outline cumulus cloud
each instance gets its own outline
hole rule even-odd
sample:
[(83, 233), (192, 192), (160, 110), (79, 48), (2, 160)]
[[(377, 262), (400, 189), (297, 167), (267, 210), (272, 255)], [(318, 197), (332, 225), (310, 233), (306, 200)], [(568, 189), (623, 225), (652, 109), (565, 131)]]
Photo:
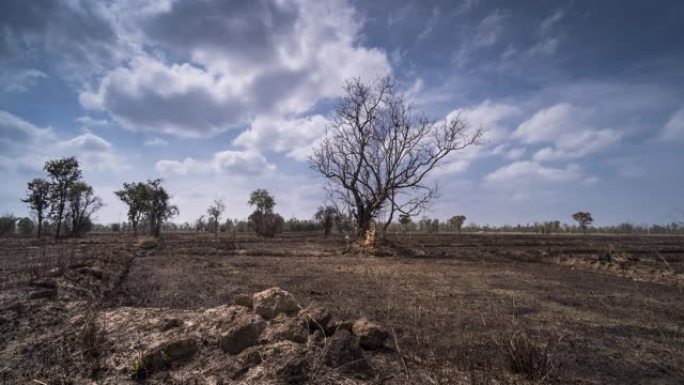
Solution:
[(447, 114), (447, 119), (452, 119), (459, 116), (467, 121), (471, 126), (483, 128), (485, 131), (484, 140), (490, 143), (496, 143), (508, 136), (510, 128), (509, 124), (511, 118), (515, 118), (521, 114), (521, 110), (514, 106), (508, 104), (493, 102), (488, 99), (477, 105), (466, 108), (461, 108), (454, 110)]
[(684, 107), (672, 114), (672, 115), (667, 122), (664, 127), (658, 139), (661, 141), (684, 141)]
[(242, 133), (234, 140), (233, 144), (251, 149), (260, 150), (265, 149), (284, 153), (288, 156), (297, 160), (306, 160), (310, 154), (314, 145), (325, 133), (326, 127), (329, 123), (328, 119), (321, 115), (314, 115), (306, 117), (293, 119), (284, 119), (262, 116), (255, 119), (248, 130)]
[(156, 163), (156, 168), (161, 174), (172, 176), (220, 174), (256, 175), (275, 170), (275, 166), (268, 163), (266, 159), (260, 154), (252, 151), (237, 151), (228, 150), (215, 153), (211, 159), (205, 160), (198, 160), (191, 158), (187, 158), (181, 161), (173, 160), (161, 160)]
[(521, 123), (513, 134), (513, 137), (529, 144), (544, 143), (550, 143), (554, 145), (540, 149), (533, 157), (537, 160), (558, 160), (580, 158), (590, 154), (599, 152), (618, 142), (622, 137), (622, 132), (612, 129), (597, 129), (586, 123), (589, 119), (586, 112), (568, 103), (561, 103), (538, 111), (527, 120)]
[[(120, 125), (133, 130), (157, 131), (181, 136), (204, 137), (249, 123), (257, 116), (302, 114), (320, 101), (340, 95), (344, 79), (353, 76), (375, 77), (392, 71), (384, 51), (361, 46), (359, 18), (352, 6), (343, 0), (308, 2), (301, 0), (272, 1), (228, 3), (219, 1), (177, 2), (152, 10), (141, 16), (137, 14), (137, 8), (116, 7), (117, 20), (135, 19), (136, 23), (115, 26), (134, 45), (146, 47), (145, 51), (133, 51), (130, 58), (105, 73), (95, 87), (83, 91), (79, 97), (83, 106), (108, 112)], [(170, 55), (154, 55), (155, 49), (161, 49)]]

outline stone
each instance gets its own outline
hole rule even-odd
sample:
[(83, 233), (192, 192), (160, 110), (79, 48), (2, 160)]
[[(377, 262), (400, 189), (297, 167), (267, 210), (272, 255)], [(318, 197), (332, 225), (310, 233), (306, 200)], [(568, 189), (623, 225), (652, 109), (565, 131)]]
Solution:
[(367, 350), (375, 350), (382, 349), (384, 346), (389, 334), (385, 328), (379, 324), (368, 320), (367, 318), (363, 318), (354, 322), (352, 329), (353, 334), (358, 337), (360, 346)]
[(194, 339), (180, 339), (164, 343), (146, 353), (140, 359), (135, 361), (131, 369), (132, 374), (134, 378), (144, 378), (153, 373), (167, 368), (172, 364), (192, 357), (198, 350), (198, 342)]
[(234, 301), (233, 301), (235, 305), (246, 307), (251, 309), (253, 305), (253, 303), (252, 296), (245, 294), (239, 294), (235, 296)]
[(280, 322), (273, 321), (269, 327), (265, 330), (262, 340), (267, 342), (280, 341), (290, 341), (298, 343), (305, 343), (308, 338), (308, 328), (300, 320), (293, 318), (289, 318), (278, 320)]
[(260, 315), (266, 319), (271, 319), (280, 313), (293, 314), (299, 311), (299, 307), (296, 302), (292, 294), (279, 288), (275, 287), (253, 294), (253, 308), (255, 313)]
[(245, 349), (258, 343), (260, 335), (266, 326), (266, 322), (262, 318), (257, 315), (249, 314), (245, 314), (236, 319), (230, 329), (220, 337), (219, 345), (224, 352), (233, 355), (240, 353)]
[(305, 320), (307, 323), (310, 331), (313, 332), (316, 330), (327, 330), (331, 320), (332, 320), (332, 313), (326, 308), (319, 306), (309, 306), (301, 311), (299, 315), (301, 319)]
[(371, 374), (372, 369), (364, 357), (358, 342), (349, 330), (343, 329), (337, 332), (330, 340), (324, 355), (324, 361), (326, 365), (333, 368), (349, 374), (353, 374), (362, 377), (366, 377)]

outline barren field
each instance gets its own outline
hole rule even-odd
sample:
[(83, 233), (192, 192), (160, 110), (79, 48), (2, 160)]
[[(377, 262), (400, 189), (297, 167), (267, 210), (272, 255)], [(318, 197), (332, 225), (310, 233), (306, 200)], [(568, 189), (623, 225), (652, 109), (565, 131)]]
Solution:
[[(265, 240), (246, 235), (166, 234), (158, 243), (136, 240), (129, 236), (94, 236), (57, 242), (14, 237), (0, 241), (0, 384), (116, 384), (142, 382), (161, 384), (235, 384), (246, 383), (379, 384), (684, 384), (684, 238), (673, 236), (611, 236), (487, 234), (397, 234), (373, 251), (353, 249), (340, 236), (325, 240), (316, 235), (288, 234)], [(351, 369), (329, 363), (327, 354), (340, 332), (315, 331), (294, 343), (262, 336), (259, 343), (238, 354), (227, 353), (220, 340), (224, 319), (227, 325), (242, 317), (255, 317), (248, 308), (233, 304), (270, 287), (278, 287), (292, 294), (301, 308), (328, 309), (341, 331), (346, 322), (365, 318), (382, 326), (388, 336), (383, 346), (361, 351), (366, 366)], [(267, 332), (304, 316), (300, 313), (289, 318), (279, 316), (268, 322)], [(171, 340), (179, 350), (154, 350)]]

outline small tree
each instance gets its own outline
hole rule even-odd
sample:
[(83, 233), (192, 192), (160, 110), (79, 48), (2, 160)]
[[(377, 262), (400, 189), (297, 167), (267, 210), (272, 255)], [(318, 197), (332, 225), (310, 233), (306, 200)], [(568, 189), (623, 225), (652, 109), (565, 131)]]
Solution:
[(2, 236), (6, 234), (11, 234), (15, 233), (16, 227), (16, 222), (17, 218), (12, 215), (5, 215), (0, 217), (0, 236)]
[(29, 235), (33, 233), (34, 229), (35, 226), (33, 221), (29, 218), (25, 217), (18, 220), (17, 224), (17, 228), (20, 234), (27, 235)]
[(593, 220), (591, 213), (579, 211), (579, 212), (572, 214), (572, 219), (573, 219), (578, 222), (578, 224), (581, 230), (585, 233), (586, 233)]
[(250, 227), (259, 235), (268, 237), (272, 237), (278, 232), (282, 231), (284, 220), (280, 215), (273, 213), (273, 209), (275, 205), (275, 199), (264, 189), (258, 189), (251, 193), (248, 203), (251, 206), (255, 206), (255, 210), (248, 218)]
[(412, 223), (411, 216), (407, 214), (401, 214), (399, 217), (399, 221), (401, 225), (402, 231), (404, 234), (408, 229), (409, 225)]
[(79, 164), (76, 158), (72, 156), (46, 162), (44, 168), (51, 180), (50, 188), (51, 214), (56, 221), (55, 238), (59, 238), (63, 220), (67, 206), (67, 202), (69, 190), (73, 184), (81, 178), (82, 173), (79, 168)]
[(317, 211), (314, 216), (314, 219), (323, 227), (324, 231), (324, 237), (328, 237), (331, 232), (333, 227), (335, 223), (338, 219), (339, 213), (338, 209), (334, 206), (327, 206), (323, 207), (319, 207)]
[(458, 235), (459, 234), (461, 233), (461, 229), (466, 219), (466, 216), (462, 215), (458, 215), (451, 217), (449, 220), (449, 224), (454, 227), (457, 231)]
[(48, 212), (50, 205), (50, 185), (47, 180), (40, 178), (36, 178), (29, 182), (28, 186), (27, 198), (23, 199), (22, 202), (27, 203), (31, 211), (35, 213), (37, 222), (37, 237), (41, 237), (43, 224)]
[(79, 236), (82, 232), (87, 231), (91, 223), (91, 215), (103, 206), (102, 200), (94, 194), (93, 188), (85, 182), (79, 181), (73, 183), (69, 190), (67, 195), (68, 205), (68, 216), (71, 220), (71, 231), (73, 236)]
[(159, 237), (161, 233), (161, 228), (165, 221), (178, 214), (180, 210), (175, 206), (170, 204), (170, 196), (161, 185), (162, 181), (161, 179), (156, 179), (154, 180), (148, 180), (145, 186), (147, 199), (145, 203), (145, 218), (150, 226), (151, 235), (155, 237)]
[(134, 233), (137, 237), (138, 227), (140, 221), (146, 210), (148, 199), (147, 195), (148, 191), (145, 183), (140, 182), (136, 183), (123, 183), (123, 189), (115, 192), (115, 193), (128, 207), (128, 211), (127, 216), (133, 228)]
[(213, 204), (207, 209), (207, 214), (212, 218), (213, 222), (213, 229), (216, 237), (218, 235), (219, 225), (219, 219), (222, 214), (225, 210), (225, 204), (220, 200), (215, 200)]

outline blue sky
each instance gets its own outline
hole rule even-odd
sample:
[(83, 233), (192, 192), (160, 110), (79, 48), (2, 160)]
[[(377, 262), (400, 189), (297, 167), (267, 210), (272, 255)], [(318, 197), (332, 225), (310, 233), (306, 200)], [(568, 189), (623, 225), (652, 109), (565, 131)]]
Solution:
[(107, 205), (96, 216), (103, 223), (125, 219), (125, 208), (112, 193), (124, 182), (162, 177), (181, 213), (178, 221), (194, 221), (215, 198), (226, 201), (229, 217), (246, 217), (250, 210), (246, 203), (250, 190), (267, 187), (275, 195), (279, 212), (285, 216), (310, 217), (323, 200), (323, 180), (309, 169), (305, 160), (327, 124), (346, 77), (393, 76), (416, 109), (436, 119), (459, 113), (471, 124), (486, 129), (486, 144), (455, 155), (433, 176), (442, 192), (426, 215), (443, 219), (459, 213), (480, 224), (524, 223), (557, 219), (569, 222), (572, 211), (591, 210), (597, 223), (661, 223), (684, 219), (684, 22), (684, 1), (493, 1), (483, 0), (402, 2), (334, 0), (192, 1), (43, 1), (5, 0), (0, 9), (0, 213), (29, 214), (21, 202), (28, 180), (41, 175), (44, 160), (76, 154), (87, 178)]

